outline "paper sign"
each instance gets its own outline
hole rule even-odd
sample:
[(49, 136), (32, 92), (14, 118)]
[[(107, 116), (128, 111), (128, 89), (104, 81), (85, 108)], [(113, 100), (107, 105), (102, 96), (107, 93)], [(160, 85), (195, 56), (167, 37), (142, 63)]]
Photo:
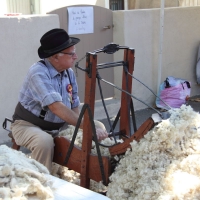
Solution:
[(94, 31), (94, 18), (93, 7), (68, 7), (68, 33), (69, 35), (82, 34), (93, 33)]

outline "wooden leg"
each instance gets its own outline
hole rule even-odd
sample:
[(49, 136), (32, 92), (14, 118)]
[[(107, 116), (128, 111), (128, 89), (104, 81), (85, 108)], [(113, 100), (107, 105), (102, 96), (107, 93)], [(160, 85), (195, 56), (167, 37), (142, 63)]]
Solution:
[(12, 149), (19, 150), (20, 148), (20, 146), (16, 144), (15, 140), (13, 138), (12, 141), (13, 145), (12, 143)]
[(13, 144), (12, 145), (12, 149), (19, 150), (20, 148), (20, 146), (16, 144), (15, 139), (13, 137), (12, 132), (9, 132), (8, 136), (10, 137)]

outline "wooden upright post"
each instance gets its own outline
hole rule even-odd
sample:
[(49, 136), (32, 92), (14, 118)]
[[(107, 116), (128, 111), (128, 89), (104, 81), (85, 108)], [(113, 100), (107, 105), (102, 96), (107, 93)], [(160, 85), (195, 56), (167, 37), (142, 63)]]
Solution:
[[(92, 130), (91, 123), (90, 121), (88, 112), (86, 111), (84, 115), (83, 133), (82, 148), (81, 165), (80, 182), (80, 186), (87, 188), (89, 188), (90, 184), (89, 173), (89, 156), (91, 152), (92, 142)], [(94, 115), (95, 96), (96, 82), (96, 78), (97, 58), (97, 54), (87, 53), (86, 62), (86, 68), (87, 72), (85, 76), (85, 101), (84, 99), (85, 104), (88, 104), (91, 110), (93, 117)]]
[[(129, 128), (130, 115), (130, 107), (131, 97), (127, 94), (123, 92), (121, 94), (121, 100), (120, 119), (120, 130), (126, 131), (125, 132), (126, 135), (129, 135), (130, 129), (129, 131), (130, 126)], [(125, 49), (124, 52), (124, 62), (126, 62), (127, 63), (128, 71), (131, 75), (133, 73), (134, 69), (134, 49)], [(122, 89), (128, 92), (128, 93), (132, 93), (132, 77), (128, 75), (126, 79), (126, 74), (124, 70), (123, 69), (122, 78)], [(128, 81), (128, 83), (125, 82)]]

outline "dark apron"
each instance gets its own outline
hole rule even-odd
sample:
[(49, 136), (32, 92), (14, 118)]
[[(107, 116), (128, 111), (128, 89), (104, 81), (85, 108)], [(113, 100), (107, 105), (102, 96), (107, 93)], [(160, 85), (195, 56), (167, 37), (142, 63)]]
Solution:
[(64, 124), (66, 122), (60, 123), (56, 123), (45, 121), (45, 120), (38, 117), (23, 107), (20, 102), (19, 102), (16, 107), (15, 110), (13, 117), (13, 121), (18, 120), (23, 120), (31, 123), (39, 127), (44, 130), (57, 130), (61, 128)]

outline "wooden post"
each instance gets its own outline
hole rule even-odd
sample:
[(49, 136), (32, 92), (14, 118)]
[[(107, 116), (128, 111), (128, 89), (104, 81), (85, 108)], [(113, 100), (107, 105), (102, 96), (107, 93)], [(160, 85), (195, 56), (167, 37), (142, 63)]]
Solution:
[[(83, 133), (82, 148), (81, 165), (80, 182), (80, 186), (87, 188), (89, 188), (90, 184), (90, 180), (88, 175), (89, 171), (89, 156), (91, 152), (92, 142), (92, 130), (91, 123), (90, 121), (88, 112), (86, 111), (84, 115)], [(97, 58), (97, 54), (87, 53), (86, 62), (86, 68), (88, 71), (85, 76), (85, 98), (84, 102), (89, 105), (92, 112), (93, 117), (94, 115), (95, 96), (96, 82), (96, 78)]]
[[(129, 123), (127, 122), (130, 122), (130, 103), (131, 97), (127, 94), (123, 92), (122, 91), (121, 97), (121, 101), (120, 118), (120, 130), (126, 131), (125, 132), (126, 135), (129, 135), (130, 130), (129, 129)], [(124, 52), (124, 63), (125, 61), (128, 65), (128, 71), (131, 75), (133, 73), (134, 69), (134, 49), (125, 49)], [(122, 78), (122, 89), (128, 92), (128, 93), (132, 93), (132, 77), (127, 75), (128, 85), (126, 82), (126, 74), (124, 70), (123, 69)], [(127, 89), (127, 84), (128, 86), (128, 88)]]

